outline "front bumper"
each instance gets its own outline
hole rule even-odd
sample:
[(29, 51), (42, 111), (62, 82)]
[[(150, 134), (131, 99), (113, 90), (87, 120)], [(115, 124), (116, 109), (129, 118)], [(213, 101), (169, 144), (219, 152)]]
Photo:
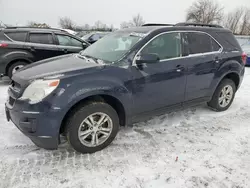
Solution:
[(14, 105), (10, 106), (8, 100), (5, 105), (6, 113), (6, 117), (8, 121), (12, 121), (21, 132), (25, 135), (30, 138), (33, 143), (39, 147), (46, 149), (57, 149), (59, 142), (60, 144), (59, 134), (61, 122), (61, 117), (60, 110), (39, 111), (35, 111), (35, 110), (31, 108), (32, 105), (25, 104), (25, 102), (16, 101)]

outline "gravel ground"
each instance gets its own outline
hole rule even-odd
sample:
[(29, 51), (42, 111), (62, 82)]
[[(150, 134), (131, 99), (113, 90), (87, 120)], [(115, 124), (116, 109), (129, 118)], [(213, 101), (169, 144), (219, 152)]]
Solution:
[(4, 82), (0, 83), (0, 162), (0, 188), (24, 188), (31, 187), (37, 188), (41, 187), (52, 188), (60, 187), (104, 188), (108, 187), (145, 188), (153, 187), (158, 188), (189, 188), (193, 187), (220, 188), (250, 188), (250, 103), (249, 99), (250, 93), (250, 69), (246, 67), (246, 74), (242, 85), (231, 108), (225, 112), (219, 113), (209, 110), (205, 105), (167, 114), (133, 126), (121, 129), (116, 140), (106, 149), (97, 153), (84, 155), (76, 153), (66, 144), (60, 146), (59, 150), (49, 151), (38, 148), (27, 138), (11, 123), (6, 123), (4, 111), (4, 103), (6, 98), (7, 86)]

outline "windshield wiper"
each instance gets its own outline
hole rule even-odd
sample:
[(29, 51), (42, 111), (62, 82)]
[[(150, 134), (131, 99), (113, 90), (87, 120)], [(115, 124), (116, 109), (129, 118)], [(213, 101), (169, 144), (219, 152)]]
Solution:
[(104, 65), (105, 64), (103, 60), (93, 57), (89, 55), (85, 55), (81, 54), (79, 55), (85, 58), (84, 59), (90, 62), (90, 59), (94, 61), (95, 63), (99, 64), (103, 64)]

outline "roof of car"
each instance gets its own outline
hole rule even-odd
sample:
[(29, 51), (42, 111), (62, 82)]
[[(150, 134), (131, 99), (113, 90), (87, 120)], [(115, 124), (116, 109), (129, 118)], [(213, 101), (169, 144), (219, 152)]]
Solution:
[(139, 27), (136, 27), (128, 28), (120, 30), (120, 32), (134, 32), (146, 34), (151, 32), (156, 31), (162, 32), (167, 31), (185, 30), (185, 31), (189, 30), (194, 31), (223, 31), (221, 30), (226, 31), (224, 30), (230, 31), (218, 25), (208, 24), (204, 24), (186, 23), (179, 23), (177, 24), (145, 24)]
[(47, 28), (31, 27), (8, 27), (3, 29), (6, 31), (36, 31), (43, 32), (45, 31), (56, 32), (54, 31), (58, 32), (62, 32), (66, 33), (68, 32), (62, 29), (52, 28)]
[(127, 28), (120, 30), (117, 31), (119, 32), (133, 32), (144, 33), (148, 33), (152, 31), (163, 27), (164, 26), (142, 26), (138, 27), (135, 27)]

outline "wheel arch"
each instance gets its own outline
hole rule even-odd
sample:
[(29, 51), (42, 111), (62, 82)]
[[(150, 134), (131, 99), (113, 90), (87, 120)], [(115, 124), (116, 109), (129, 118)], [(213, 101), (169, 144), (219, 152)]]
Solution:
[(14, 63), (15, 63), (20, 61), (25, 62), (28, 64), (32, 63), (32, 61), (26, 58), (17, 58), (13, 60), (12, 60), (6, 65), (5, 69), (5, 73), (7, 76), (8, 70)]
[(84, 98), (78, 101), (71, 106), (67, 111), (61, 123), (60, 128), (60, 134), (64, 132), (67, 124), (67, 121), (71, 114), (75, 112), (76, 110), (85, 105), (89, 102), (104, 102), (108, 104), (114, 108), (118, 115), (121, 127), (126, 125), (126, 111), (124, 106), (120, 100), (113, 96), (108, 94), (95, 94), (97, 95), (92, 95)]
[(216, 92), (216, 89), (222, 81), (223, 80), (227, 78), (227, 79), (231, 79), (235, 84), (236, 85), (236, 89), (238, 89), (240, 85), (240, 76), (237, 72), (233, 71), (229, 72), (228, 72), (220, 77), (217, 81), (216, 84), (213, 85), (210, 96), (212, 99), (212, 95), (213, 97), (215, 90)]
[(240, 82), (240, 77), (237, 73), (233, 72), (227, 74), (221, 79), (220, 83), (223, 79), (227, 79), (225, 78), (232, 80), (235, 84), (236, 88), (238, 89)]

